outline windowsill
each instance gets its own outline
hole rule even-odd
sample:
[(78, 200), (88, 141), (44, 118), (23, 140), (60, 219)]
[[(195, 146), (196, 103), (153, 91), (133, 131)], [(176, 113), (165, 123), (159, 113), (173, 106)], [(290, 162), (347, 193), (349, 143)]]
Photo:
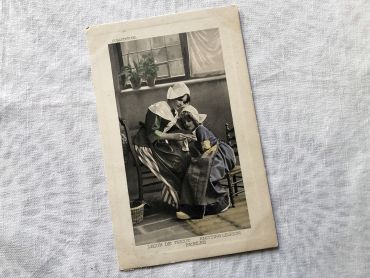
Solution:
[[(138, 89), (135, 90), (131, 88), (123, 90), (121, 90), (121, 93), (138, 92), (152, 90), (154, 89), (167, 88), (178, 82), (168, 82), (170, 83), (159, 84), (152, 87), (147, 86), (143, 86)], [(227, 77), (224, 75), (219, 75), (217, 76), (207, 77), (180, 81), (186, 84), (192, 84), (206, 82), (212, 81), (225, 79)]]

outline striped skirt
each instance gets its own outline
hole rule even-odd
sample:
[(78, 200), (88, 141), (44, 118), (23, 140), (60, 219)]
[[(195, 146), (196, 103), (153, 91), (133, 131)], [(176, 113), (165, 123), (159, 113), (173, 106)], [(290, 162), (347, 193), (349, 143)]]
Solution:
[(158, 165), (153, 156), (152, 151), (149, 147), (140, 146), (134, 145), (135, 146), (135, 150), (137, 154), (139, 159), (145, 166), (149, 168), (152, 173), (161, 181), (163, 182), (163, 187), (161, 192), (162, 198), (163, 201), (177, 209), (179, 204), (179, 199), (178, 194), (171, 184), (166, 180), (160, 172)]

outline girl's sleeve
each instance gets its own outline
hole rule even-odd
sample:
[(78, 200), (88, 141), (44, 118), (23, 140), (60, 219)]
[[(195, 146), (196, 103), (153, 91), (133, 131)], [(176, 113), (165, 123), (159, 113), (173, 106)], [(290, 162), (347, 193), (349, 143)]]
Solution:
[(196, 130), (196, 134), (197, 140), (201, 145), (203, 151), (206, 151), (212, 147), (210, 140), (210, 133), (208, 129), (202, 125), (200, 125)]

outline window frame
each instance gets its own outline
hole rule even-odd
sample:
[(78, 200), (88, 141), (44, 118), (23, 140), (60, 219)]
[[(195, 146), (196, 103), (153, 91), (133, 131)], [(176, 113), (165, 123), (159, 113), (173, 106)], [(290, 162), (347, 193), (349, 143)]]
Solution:
[[(169, 77), (161, 78), (156, 80), (156, 84), (162, 84), (180, 81), (191, 79), (190, 78), (189, 56), (188, 51), (187, 37), (186, 33), (179, 33), (179, 38), (180, 42), (179, 44), (181, 48), (182, 59), (184, 67), (184, 75), (182, 76)], [(119, 58), (119, 65), (121, 69), (124, 65), (123, 58), (123, 53), (120, 42), (117, 45), (117, 50)], [(165, 62), (159, 64), (167, 64), (168, 68), (169, 66), (169, 62), (168, 60)], [(135, 52), (135, 53), (139, 53), (143, 51), (137, 51), (139, 52)], [(130, 87), (126, 85), (125, 89)], [(151, 48), (151, 52), (153, 49), (157, 49), (155, 48)]]

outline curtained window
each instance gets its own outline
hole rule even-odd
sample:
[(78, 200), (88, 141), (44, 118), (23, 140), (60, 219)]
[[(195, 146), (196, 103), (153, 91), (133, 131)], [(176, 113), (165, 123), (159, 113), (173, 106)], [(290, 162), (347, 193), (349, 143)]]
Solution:
[(192, 32), (187, 33), (188, 50), (189, 54), (189, 59), (190, 73), (191, 77), (202, 77), (212, 75), (224, 74), (224, 64), (223, 60), (221, 44), (218, 29), (211, 29), (207, 30), (204, 30)]

